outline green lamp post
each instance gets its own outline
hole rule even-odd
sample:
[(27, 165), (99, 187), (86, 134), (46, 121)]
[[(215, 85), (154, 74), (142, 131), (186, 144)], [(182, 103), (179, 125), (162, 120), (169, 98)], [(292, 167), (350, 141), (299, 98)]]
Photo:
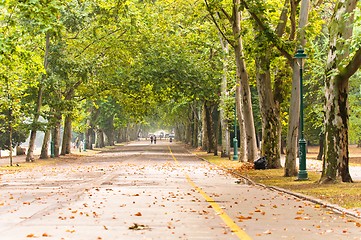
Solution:
[(300, 76), (300, 126), (299, 147), (299, 169), (298, 176), (297, 180), (308, 180), (308, 173), (306, 169), (306, 141), (304, 138), (304, 119), (303, 112), (304, 108), (303, 101), (303, 67), (304, 61), (307, 57), (302, 47), (301, 46), (297, 51), (294, 57), (297, 61), (299, 66)]
[(54, 142), (55, 141), (51, 140), (50, 145), (51, 158), (54, 158), (55, 156), (55, 149)]
[[(235, 100), (235, 104), (234, 119), (234, 128), (235, 136), (233, 140), (233, 144), (234, 150), (233, 160), (238, 160), (238, 148), (237, 131), (237, 105)], [(236, 99), (236, 94), (235, 97)]]

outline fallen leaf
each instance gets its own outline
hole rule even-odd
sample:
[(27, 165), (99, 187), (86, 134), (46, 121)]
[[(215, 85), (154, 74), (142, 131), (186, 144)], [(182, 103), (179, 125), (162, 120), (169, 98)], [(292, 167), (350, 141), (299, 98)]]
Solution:
[(142, 230), (149, 229), (149, 226), (140, 224), (134, 223), (135, 224), (127, 229), (134, 230)]
[(245, 216), (241, 215), (237, 217), (238, 219), (243, 220), (248, 220), (253, 218), (250, 216)]
[(304, 210), (299, 210), (299, 212), (298, 210), (296, 214), (298, 214), (299, 215), (304, 213)]
[(141, 216), (143, 215), (139, 212), (133, 215), (137, 216)]

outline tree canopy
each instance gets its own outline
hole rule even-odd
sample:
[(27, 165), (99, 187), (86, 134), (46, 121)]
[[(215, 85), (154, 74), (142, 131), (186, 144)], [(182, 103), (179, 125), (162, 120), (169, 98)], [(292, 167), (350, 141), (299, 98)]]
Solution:
[[(276, 1), (272, 0), (208, 1), (132, 0), (128, 1), (92, 0), (8, 0), (0, 2), (0, 78), (1, 88), (0, 131), (4, 133), (1, 148), (7, 148), (23, 141), (27, 131), (52, 131), (52, 142), (60, 142), (60, 125), (64, 124), (63, 148), (73, 140), (72, 131), (85, 138), (88, 145), (105, 137), (110, 145), (124, 134), (129, 135), (123, 139), (134, 138), (139, 131), (152, 131), (151, 126), (156, 121), (158, 126), (179, 130), (181, 140), (197, 145), (201, 135), (208, 134), (207, 139), (218, 142), (218, 110), (223, 109), (222, 117), (228, 120), (227, 127), (233, 127), (233, 100), (237, 102), (239, 124), (248, 149), (241, 150), (253, 160), (257, 155), (249, 149), (256, 148), (253, 132), (257, 132), (258, 142), (262, 139), (260, 154), (266, 154), (272, 167), (279, 167), (279, 157), (280, 141), (297, 137), (298, 121), (298, 112), (293, 109), (298, 100), (296, 85), (299, 77), (293, 56), (300, 43), (304, 48), (308, 56), (305, 67), (305, 90), (306, 138), (312, 144), (318, 144), (329, 128), (324, 123), (324, 88), (338, 73), (340, 77), (350, 77), (350, 91), (344, 89), (350, 96), (350, 115), (349, 133), (351, 143), (359, 143), (358, 133), (361, 125), (358, 119), (360, 50), (361, 26), (360, 2), (355, 0), (341, 1)], [(348, 4), (354, 8), (349, 7), (343, 19), (338, 19), (338, 11)], [(345, 29), (335, 44), (334, 33)], [(224, 40), (236, 51), (225, 51)], [(225, 80), (226, 88), (221, 88), (221, 79)], [(337, 56), (336, 60), (330, 58), (331, 52)], [(69, 154), (69, 149), (63, 149), (62, 154)], [(339, 67), (330, 64), (333, 60)], [(330, 46), (337, 49), (332, 52)], [(294, 144), (294, 140), (286, 143)]]

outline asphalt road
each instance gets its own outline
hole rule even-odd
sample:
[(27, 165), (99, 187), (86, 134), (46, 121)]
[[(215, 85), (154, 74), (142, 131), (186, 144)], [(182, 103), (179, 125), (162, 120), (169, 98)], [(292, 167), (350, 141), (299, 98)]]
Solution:
[(113, 239), (166, 239), (291, 239), (361, 239), (361, 231), (360, 220), (341, 215), (319, 205), (276, 191), (240, 182), (234, 177), (187, 152), (181, 144), (158, 141), (156, 145), (145, 141), (139, 141), (100, 153), (94, 156), (64, 161), (54, 165), (48, 165), (14, 173), (3, 174), (1, 178), (0, 191), (0, 239), (82, 239), (86, 240)]

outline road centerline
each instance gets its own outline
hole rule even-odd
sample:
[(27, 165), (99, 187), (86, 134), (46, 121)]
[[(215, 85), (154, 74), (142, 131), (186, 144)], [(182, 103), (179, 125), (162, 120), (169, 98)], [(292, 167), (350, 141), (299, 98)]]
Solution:
[[(203, 197), (206, 202), (210, 204), (210, 205), (216, 213), (231, 230), (238, 238), (244, 240), (248, 240), (252, 239), (248, 234), (239, 227), (229, 215), (222, 210), (222, 209), (212, 197), (211, 197), (199, 187), (197, 186), (187, 173), (185, 173), (183, 168), (181, 168), (185, 176), (188, 183)], [(180, 163), (179, 162), (173, 153), (169, 145), (168, 147), (169, 151), (173, 159), (177, 165), (181, 167)]]

